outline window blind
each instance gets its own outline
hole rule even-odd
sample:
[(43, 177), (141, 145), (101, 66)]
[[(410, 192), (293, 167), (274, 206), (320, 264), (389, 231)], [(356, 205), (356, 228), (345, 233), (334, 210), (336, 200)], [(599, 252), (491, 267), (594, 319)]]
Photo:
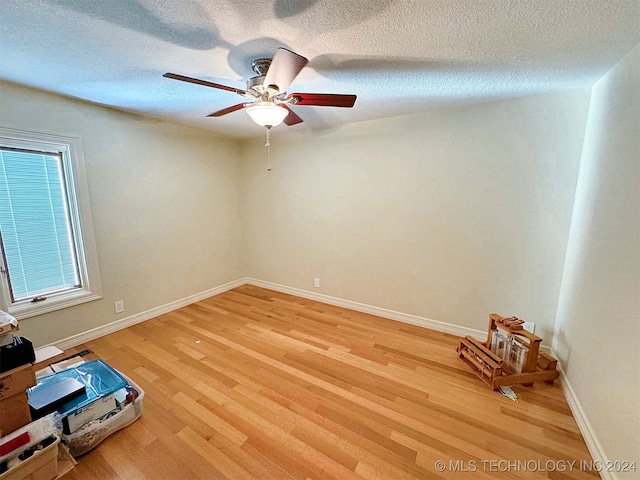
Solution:
[(76, 287), (80, 284), (65, 187), (61, 153), (50, 153), (4, 148), (0, 149), (0, 228), (3, 252), (8, 270), (11, 293), (14, 301)]

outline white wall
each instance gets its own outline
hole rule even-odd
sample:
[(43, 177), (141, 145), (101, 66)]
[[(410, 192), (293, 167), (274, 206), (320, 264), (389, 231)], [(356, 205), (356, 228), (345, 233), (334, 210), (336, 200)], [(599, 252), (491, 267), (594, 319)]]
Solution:
[[(261, 139), (246, 140), (242, 143), (245, 250), (247, 275), (255, 278), (463, 326), (485, 329), (489, 312), (518, 316), (536, 323), (549, 346), (552, 335), (589, 100), (589, 90), (524, 98), (355, 124), (330, 133), (272, 135), (273, 172), (266, 172), (266, 152)], [(321, 278), (321, 289), (313, 289), (313, 277)]]
[[(81, 137), (86, 163), (104, 299), (20, 321), (21, 334), (29, 338), (38, 346), (56, 341), (149, 309), (201, 292), (242, 277), (239, 245), (241, 238), (238, 155), (240, 150), (236, 141), (193, 129), (167, 124), (5, 83), (0, 83), (0, 126)], [(125, 314), (114, 315), (113, 302), (121, 299), (125, 301)]]
[[(597, 440), (594, 447), (611, 460), (640, 460), (640, 45), (594, 86), (588, 120), (557, 318), (557, 331), (554, 348)], [(637, 478), (638, 472), (628, 475), (620, 474), (620, 478)]]

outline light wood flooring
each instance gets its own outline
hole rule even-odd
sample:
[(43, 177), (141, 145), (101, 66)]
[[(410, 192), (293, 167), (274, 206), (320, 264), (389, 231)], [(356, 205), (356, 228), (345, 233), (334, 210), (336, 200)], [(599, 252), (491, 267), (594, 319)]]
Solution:
[[(514, 387), (519, 401), (512, 401), (485, 387), (456, 356), (457, 339), (453, 336), (264, 289), (246, 285), (101, 338), (74, 350), (87, 348), (138, 383), (145, 392), (142, 417), (78, 459), (78, 464), (64, 480), (151, 479), (414, 479), (446, 478), (455, 479), (596, 479), (598, 474), (579, 471), (579, 462), (591, 459), (559, 385), (536, 384), (532, 387)], [(498, 460), (528, 462), (529, 470), (549, 470), (557, 461), (576, 462), (573, 471), (527, 471)], [(438, 471), (437, 460), (445, 461), (445, 472)]]

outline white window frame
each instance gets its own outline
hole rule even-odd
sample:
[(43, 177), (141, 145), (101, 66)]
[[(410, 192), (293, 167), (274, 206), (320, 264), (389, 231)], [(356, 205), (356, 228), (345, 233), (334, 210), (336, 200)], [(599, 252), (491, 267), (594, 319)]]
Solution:
[[(0, 145), (4, 147), (47, 152), (61, 156), (71, 225), (73, 230), (77, 260), (77, 265), (81, 287), (76, 289), (47, 294), (44, 300), (33, 302), (29, 299), (18, 301), (12, 301), (7, 275), (0, 275), (0, 308), (18, 319), (28, 318), (102, 298), (102, 292), (88, 186), (81, 143), (79, 138), (59, 135), (31, 132), (0, 127)], [(1, 257), (0, 265), (6, 271), (5, 259)]]

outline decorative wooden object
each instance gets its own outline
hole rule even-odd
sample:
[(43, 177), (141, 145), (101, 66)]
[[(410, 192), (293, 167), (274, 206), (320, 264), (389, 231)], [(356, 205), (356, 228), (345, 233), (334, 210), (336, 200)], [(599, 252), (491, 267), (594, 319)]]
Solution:
[(464, 339), (460, 339), (460, 343), (457, 350), (460, 358), (477, 374), (482, 381), (495, 390), (494, 382), (503, 375), (503, 359), (491, 351), (482, 343), (467, 335)]
[[(495, 390), (502, 386), (512, 385), (517, 383), (529, 386), (536, 381), (544, 381), (551, 384), (560, 375), (556, 368), (557, 360), (545, 353), (539, 352), (541, 338), (523, 329), (522, 325), (524, 321), (514, 317), (503, 317), (497, 314), (489, 314), (488, 338), (485, 343), (480, 342), (469, 336), (461, 339), (457, 351), (460, 359), (464, 361), (479, 377), (482, 381)], [(512, 335), (516, 341), (527, 349), (522, 366), (521, 372), (516, 372), (496, 353), (492, 351), (493, 332), (499, 328), (507, 334)]]

